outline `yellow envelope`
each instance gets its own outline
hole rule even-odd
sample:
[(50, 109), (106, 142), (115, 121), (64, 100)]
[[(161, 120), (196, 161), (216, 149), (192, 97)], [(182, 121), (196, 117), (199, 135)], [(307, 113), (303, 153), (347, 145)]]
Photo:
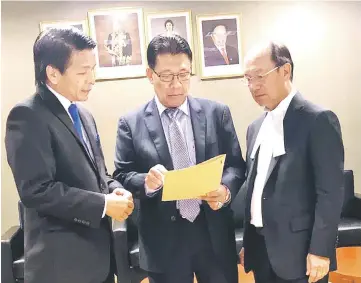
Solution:
[(215, 190), (220, 186), (226, 155), (224, 154), (215, 157), (204, 162), (184, 169), (169, 171), (165, 173), (162, 197), (162, 201), (168, 201), (197, 198), (200, 196)]

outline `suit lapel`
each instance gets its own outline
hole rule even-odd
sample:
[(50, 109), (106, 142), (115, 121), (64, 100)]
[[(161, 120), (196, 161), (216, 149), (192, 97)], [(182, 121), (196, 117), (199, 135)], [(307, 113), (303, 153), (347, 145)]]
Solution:
[[(264, 114), (256, 123), (254, 127), (252, 138), (252, 139), (250, 142), (251, 147), (251, 151), (252, 153), (254, 149), (252, 148), (254, 147), (257, 140), (258, 135), (264, 120), (266, 116), (266, 114)], [(280, 158), (279, 155), (278, 157), (272, 158), (271, 159), (267, 174), (266, 176), (265, 183), (266, 185), (270, 176), (278, 162)], [(258, 146), (257, 151), (257, 153), (253, 161), (253, 165), (255, 163), (254, 160), (256, 160), (256, 156), (258, 158), (259, 151), (260, 149), (260, 145), (256, 145)], [(253, 182), (252, 184), (254, 184), (254, 179)]]
[(80, 116), (85, 133), (86, 131), (87, 138), (90, 144), (91, 148), (94, 157), (94, 161), (89, 155), (89, 157), (94, 166), (96, 166), (98, 171), (100, 170), (101, 166), (101, 162), (99, 153), (98, 149), (99, 149), (98, 145), (96, 143), (98, 139), (98, 135), (95, 129), (95, 126), (92, 126), (93, 124), (92, 120), (82, 108), (83, 107), (78, 107)]
[(298, 119), (299, 115), (299, 110), (303, 108), (303, 100), (300, 94), (298, 92), (292, 100), (288, 108), (283, 122), (284, 132), (284, 139), (286, 155), (279, 156), (272, 158), (270, 164), (268, 172), (266, 178), (265, 183), (266, 185), (270, 177), (276, 166), (290, 151), (297, 135), (295, 134), (295, 130), (299, 128), (298, 124), (299, 124), (300, 119)]
[(202, 162), (205, 161), (206, 138), (206, 119), (205, 114), (197, 100), (191, 97), (188, 97), (189, 106), (192, 125), (194, 138), (195, 140), (196, 158), (196, 162), (197, 164)]
[(266, 185), (270, 177), (276, 166), (281, 158), (281, 156), (276, 156), (278, 157), (272, 157), (270, 163), (266, 177), (265, 182)]
[(297, 142), (298, 138), (297, 134), (295, 134), (296, 131), (300, 131), (302, 126), (302, 119), (300, 119), (301, 114), (302, 116), (302, 111), (301, 111), (304, 107), (304, 103), (305, 101), (299, 92), (298, 91), (291, 102), (287, 112), (285, 116), (284, 123), (284, 135), (286, 155), (287, 155), (287, 152), (291, 152), (293, 150), (294, 146)]
[(85, 146), (76, 132), (73, 123), (70, 118), (68, 114), (62, 105), (52, 92), (50, 92), (46, 86), (41, 86), (40, 88), (39, 86), (37, 91), (40, 96), (43, 100), (46, 105), (50, 110), (65, 126), (71, 133), (74, 137), (82, 149), (84, 153), (88, 159), (93, 168), (96, 173), (98, 171), (97, 170), (86, 149)]
[(253, 160), (250, 161), (251, 163), (248, 173), (247, 180), (247, 184), (246, 203), (247, 207), (246, 208), (246, 219), (249, 220), (250, 218), (250, 208), (252, 196), (254, 188), (254, 184), (257, 173), (258, 158), (259, 152), (259, 147), (258, 149)]
[(249, 165), (247, 177), (248, 188), (249, 190), (250, 187), (253, 192), (253, 188), (257, 170), (258, 159), (259, 151), (259, 146), (258, 148), (254, 157), (255, 158), (251, 158), (251, 155), (254, 149), (253, 149), (255, 145), (259, 131), (264, 120), (265, 116), (264, 114), (262, 117), (258, 119), (255, 123), (250, 129), (250, 134), (249, 139), (247, 142), (249, 145), (247, 150), (248, 158), (250, 165)]
[(169, 170), (173, 170), (173, 165), (171, 157), (166, 139), (163, 128), (158, 109), (156, 105), (154, 98), (152, 101), (150, 101), (145, 111), (145, 123), (148, 129), (150, 135), (156, 148), (162, 164)]
[(254, 148), (257, 138), (258, 135), (264, 120), (266, 116), (264, 113), (259, 119), (255, 121), (253, 125), (249, 128), (250, 133), (249, 134), (249, 140), (247, 140), (248, 147), (247, 150), (249, 154), (249, 158), (250, 157), (254, 149)]

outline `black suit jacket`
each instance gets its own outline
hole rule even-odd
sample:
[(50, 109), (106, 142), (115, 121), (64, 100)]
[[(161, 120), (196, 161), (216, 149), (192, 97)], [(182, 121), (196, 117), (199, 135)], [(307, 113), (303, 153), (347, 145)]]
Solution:
[[(218, 49), (213, 44), (213, 47), (205, 49), (204, 53), (205, 59), (205, 65), (206, 67), (213, 66), (226, 65), (226, 63), (222, 55)], [(228, 45), (226, 45), (226, 51), (229, 62), (230, 65), (237, 64), (239, 64), (239, 59), (238, 50), (232, 46)]]
[[(139, 216), (138, 221), (140, 245), (140, 265), (143, 269), (154, 272), (164, 272), (169, 261), (173, 260), (176, 255), (171, 253), (173, 247), (178, 244), (174, 241), (176, 234), (175, 224), (179, 214), (176, 208), (176, 201), (161, 202), (161, 192), (152, 198), (146, 196), (144, 187), (145, 177), (150, 168), (158, 164), (164, 165), (168, 170), (172, 170), (173, 166), (158, 110), (154, 99), (137, 111), (121, 118), (118, 127), (114, 178), (118, 180), (140, 200), (136, 208)], [(245, 178), (245, 163), (241, 155), (241, 151), (232, 120), (230, 111), (228, 107), (208, 100), (188, 97), (195, 141), (196, 155), (196, 162), (200, 163), (220, 154), (227, 154), (222, 181), (230, 190), (233, 199)], [(230, 208), (226, 206), (215, 212), (204, 201), (203, 205), (212, 243), (212, 247), (221, 265), (233, 269), (237, 272), (236, 265), (237, 258), (235, 242), (234, 225)]]
[(24, 102), (17, 105), (11, 110), (7, 120), (5, 141), (8, 161), (13, 173), (20, 198), (25, 207), (24, 216), (25, 256), (25, 282), (34, 283), (65, 282), (69, 283), (88, 282), (101, 282), (105, 280), (109, 272), (111, 236), (110, 222), (108, 217), (101, 218), (104, 207), (104, 195), (116, 187), (122, 187), (119, 183), (109, 178), (107, 174), (99, 138), (94, 120), (91, 114), (79, 105), (79, 113), (93, 151), (95, 163), (89, 156), (77, 135), (71, 119), (57, 98), (45, 87), (39, 87), (36, 94)]
[[(303, 99), (298, 92), (291, 102), (284, 118), (284, 137), (286, 154), (272, 159), (262, 197), (262, 212), (266, 245), (271, 265), (278, 276), (285, 279), (293, 279), (305, 276), (306, 272), (306, 258), (308, 253), (331, 258), (331, 270), (336, 269), (335, 252), (338, 224), (340, 218), (343, 195), (343, 185), (344, 152), (339, 121), (334, 113), (323, 109)], [(250, 207), (257, 167), (258, 155), (252, 160), (250, 156), (259, 131), (265, 116), (264, 115), (249, 126), (247, 134), (247, 161), (248, 175), (246, 183), (247, 192), (246, 202), (244, 242), (245, 254), (245, 267), (247, 272), (254, 268), (256, 263), (255, 255), (252, 251), (252, 237), (250, 226)]]

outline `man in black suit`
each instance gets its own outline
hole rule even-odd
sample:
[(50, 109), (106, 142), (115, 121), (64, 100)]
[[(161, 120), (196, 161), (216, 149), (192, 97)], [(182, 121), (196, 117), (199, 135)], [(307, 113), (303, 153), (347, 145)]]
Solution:
[(211, 47), (204, 47), (205, 65), (206, 67), (213, 66), (228, 65), (239, 64), (239, 57), (237, 48), (227, 44), (227, 38), (229, 33), (224, 25), (217, 25), (214, 29), (211, 36), (214, 45)]
[[(188, 96), (192, 61), (192, 53), (186, 40), (177, 35), (170, 37), (160, 35), (155, 37), (149, 44), (147, 52), (148, 65), (147, 76), (154, 87), (155, 97), (138, 110), (121, 118), (118, 127), (114, 177), (118, 180), (139, 199), (139, 216), (138, 221), (140, 248), (140, 267), (148, 271), (150, 281), (156, 283), (170, 282), (175, 283), (192, 283), (195, 272), (198, 282), (233, 283), (238, 282), (235, 236), (232, 214), (228, 204), (235, 196), (245, 178), (245, 165), (228, 106), (211, 101)], [(179, 169), (203, 162), (220, 154), (227, 154), (221, 183), (218, 189), (199, 199), (162, 202), (163, 173), (167, 170)]]
[(248, 176), (245, 185), (247, 189), (245, 219), (244, 248), (241, 252), (241, 259), (247, 272), (253, 269), (256, 283), (288, 282), (297, 283), (322, 281), (327, 282), (329, 270), (336, 270), (335, 248), (343, 196), (344, 151), (340, 126), (337, 116), (333, 112), (324, 109), (304, 99), (292, 84), (294, 64), (287, 46), (271, 43), (260, 49), (256, 49), (247, 57), (244, 80), (256, 102), (265, 109), (266, 113), (250, 125), (247, 132), (247, 160)]
[(8, 162), (12, 170), (21, 201), (24, 205), (25, 268), (24, 283), (87, 283), (114, 282), (114, 259), (112, 245), (111, 217), (120, 221), (125, 220), (134, 208), (132, 194), (123, 189), (120, 183), (110, 178), (107, 173), (100, 142), (93, 116), (75, 101), (86, 101), (94, 83), (95, 53), (94, 55), (95, 42), (76, 29), (51, 29), (39, 35), (33, 47), (37, 90), (35, 94), (12, 109), (7, 119), (5, 140)]

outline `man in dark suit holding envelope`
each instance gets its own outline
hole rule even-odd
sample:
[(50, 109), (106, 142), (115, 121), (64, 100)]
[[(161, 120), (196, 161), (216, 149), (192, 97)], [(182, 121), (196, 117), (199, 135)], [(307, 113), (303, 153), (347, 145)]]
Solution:
[[(169, 282), (192, 283), (195, 274), (199, 282), (231, 283), (238, 282), (236, 249), (232, 213), (228, 205), (235, 196), (245, 178), (245, 165), (234, 127), (229, 108), (224, 105), (204, 99), (199, 99), (188, 96), (190, 83), (192, 60), (192, 52), (186, 40), (176, 35), (172, 37), (157, 36), (150, 42), (147, 52), (148, 65), (147, 76), (154, 87), (155, 97), (138, 110), (121, 118), (118, 126), (114, 177), (138, 199), (140, 252), (140, 267), (148, 271), (150, 281), (156, 283)], [(186, 168), (212, 158), (220, 154), (227, 155), (221, 182), (216, 190), (199, 199), (162, 202), (163, 171)]]

